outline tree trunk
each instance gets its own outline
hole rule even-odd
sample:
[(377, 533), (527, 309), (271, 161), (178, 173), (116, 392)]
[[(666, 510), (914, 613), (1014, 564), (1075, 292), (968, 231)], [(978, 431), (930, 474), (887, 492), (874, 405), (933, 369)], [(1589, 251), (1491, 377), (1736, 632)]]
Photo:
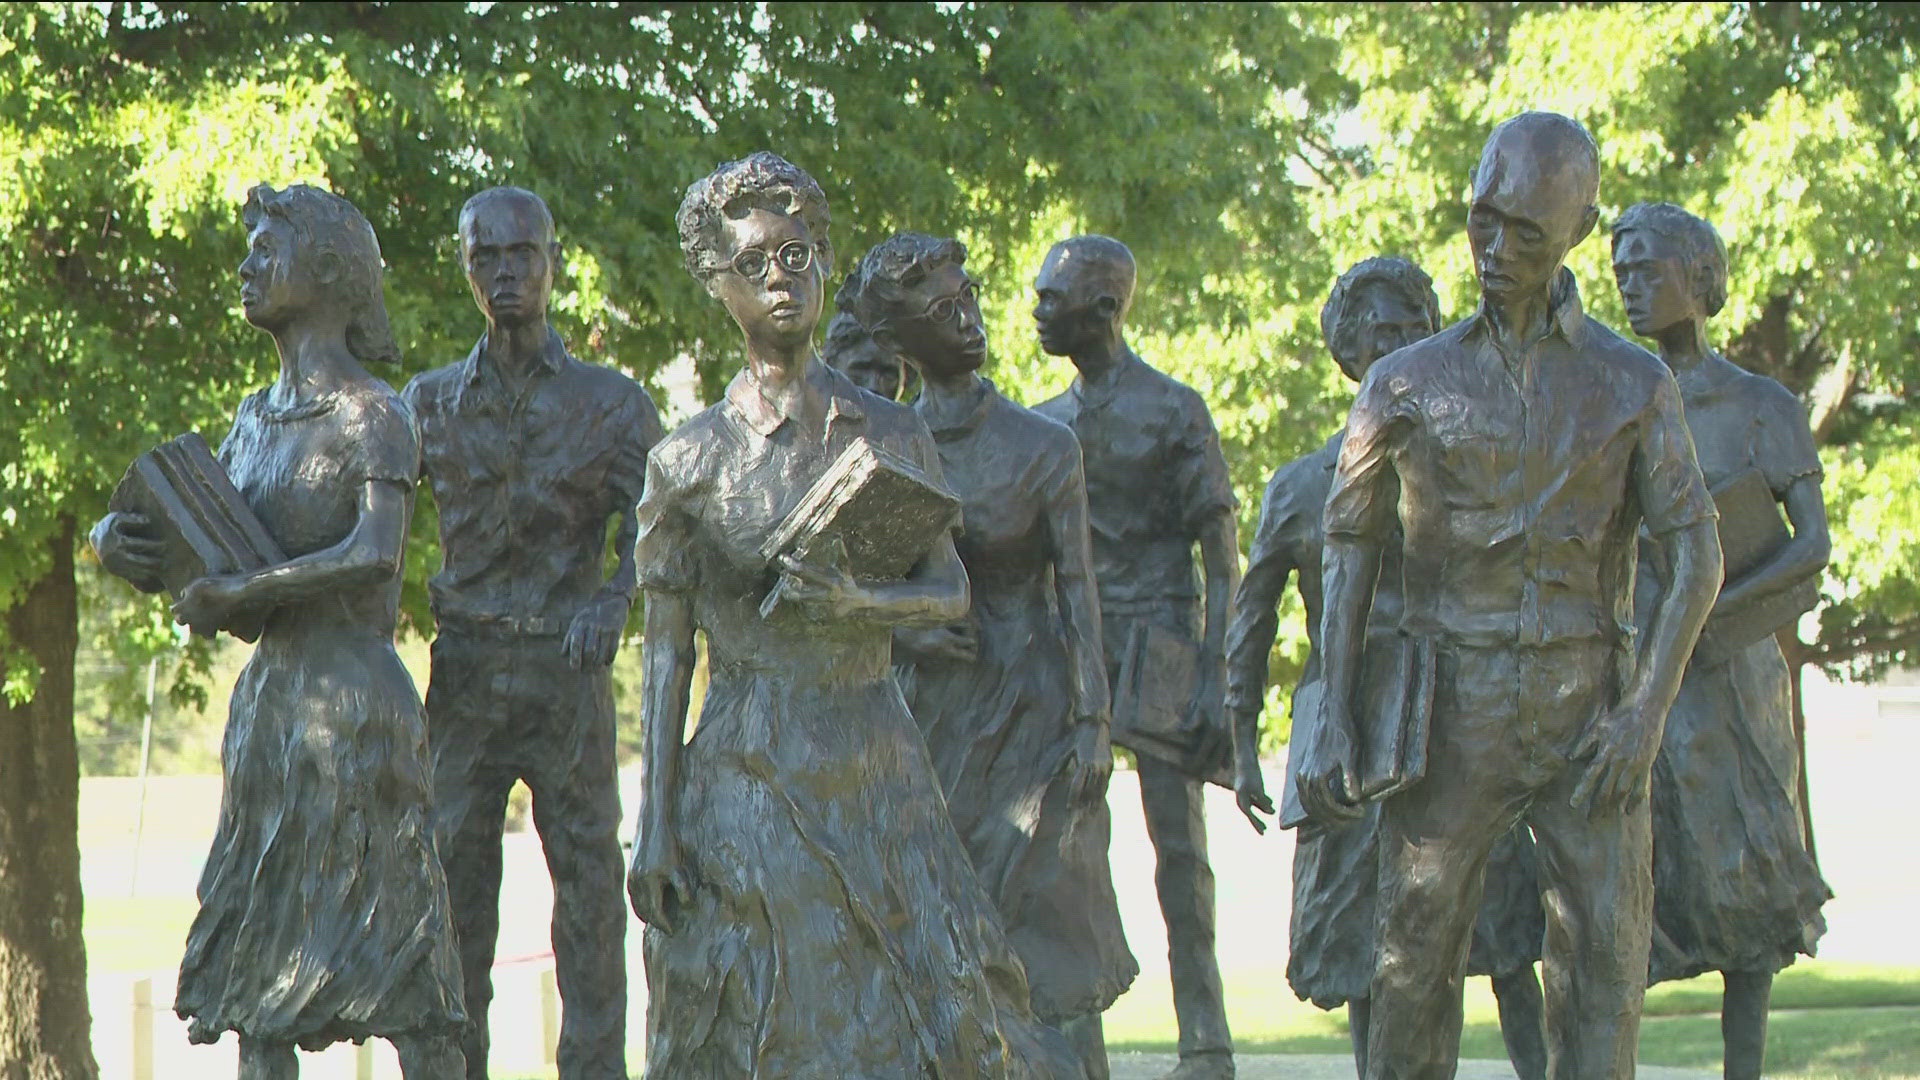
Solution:
[(73, 558), (76, 534), (70, 519), (51, 540), (51, 568), (5, 616), (14, 644), (28, 651), (41, 667), (37, 691), (31, 701), (16, 707), (0, 694), (0, 1080), (94, 1080), (99, 1074), (91, 1051), (78, 838), (78, 766), (73, 720), (77, 614)]

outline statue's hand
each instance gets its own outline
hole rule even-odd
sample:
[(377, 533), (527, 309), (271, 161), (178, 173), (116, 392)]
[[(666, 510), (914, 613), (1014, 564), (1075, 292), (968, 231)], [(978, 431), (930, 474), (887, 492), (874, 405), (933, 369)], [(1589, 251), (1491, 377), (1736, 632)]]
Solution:
[(233, 616), (245, 603), (245, 578), (231, 575), (220, 575), (200, 578), (189, 584), (171, 608), (176, 622), (187, 625), (195, 633), (211, 637), (231, 622)]
[(111, 512), (99, 522), (91, 533), (90, 540), (104, 568), (144, 591), (152, 592), (161, 589), (160, 576), (165, 545), (155, 532), (148, 518), (134, 511)]
[(628, 872), (627, 885), (630, 903), (635, 915), (644, 923), (663, 932), (672, 933), (679, 914), (691, 894), (678, 845), (665, 828), (645, 828), (636, 844)]
[(1322, 702), (1322, 714), (1302, 762), (1296, 769), (1295, 780), (1301, 803), (1309, 817), (1329, 823), (1349, 821), (1361, 816), (1357, 745), (1347, 708), (1331, 700)]
[(1194, 690), (1190, 699), (1188, 715), (1192, 726), (1192, 746), (1196, 760), (1210, 764), (1224, 761), (1230, 753), (1231, 731), (1226, 721), (1224, 697), (1225, 676), (1223, 661), (1202, 656)]
[(1659, 749), (1662, 724), (1651, 723), (1646, 704), (1629, 700), (1590, 723), (1570, 758), (1574, 762), (1586, 761), (1586, 769), (1570, 798), (1573, 806), (1584, 809), (1590, 816), (1632, 810), (1647, 795), (1653, 763)]
[(1264, 834), (1268, 825), (1261, 815), (1274, 816), (1276, 812), (1274, 805), (1265, 788), (1264, 779), (1257, 758), (1243, 753), (1236, 753), (1235, 788), (1237, 806), (1257, 833)]
[(1073, 772), (1070, 788), (1073, 801), (1081, 805), (1094, 805), (1104, 800), (1113, 768), (1113, 758), (1109, 734), (1110, 722), (1105, 712), (1079, 717), (1076, 721), (1074, 754), (1071, 759)]
[(630, 600), (620, 595), (602, 595), (592, 600), (579, 611), (571, 622), (563, 643), (563, 651), (571, 667), (577, 670), (605, 666), (611, 663), (616, 653), (627, 622)]
[(843, 554), (841, 559), (800, 558), (792, 555), (782, 555), (776, 563), (782, 571), (781, 584), (783, 599), (799, 606), (809, 617), (819, 621), (837, 621), (849, 618), (859, 607), (866, 594), (854, 579), (845, 564)]
[(938, 660), (969, 665), (977, 660), (979, 648), (978, 633), (970, 624), (923, 628), (902, 627), (895, 630), (896, 641), (916, 659)]

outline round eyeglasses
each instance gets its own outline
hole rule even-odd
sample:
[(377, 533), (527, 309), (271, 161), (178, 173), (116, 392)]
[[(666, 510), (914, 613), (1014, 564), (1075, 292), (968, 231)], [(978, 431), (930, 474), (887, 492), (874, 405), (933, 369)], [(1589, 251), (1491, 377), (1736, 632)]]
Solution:
[(964, 306), (977, 302), (977, 292), (974, 284), (970, 282), (957, 292), (934, 300), (924, 310), (923, 317), (932, 322), (939, 323), (953, 322), (964, 310)]
[(792, 239), (782, 244), (770, 257), (763, 249), (751, 247), (739, 251), (731, 261), (731, 269), (745, 279), (757, 282), (765, 280), (775, 260), (788, 272), (798, 274), (806, 272), (812, 265), (814, 254), (812, 246), (799, 239)]

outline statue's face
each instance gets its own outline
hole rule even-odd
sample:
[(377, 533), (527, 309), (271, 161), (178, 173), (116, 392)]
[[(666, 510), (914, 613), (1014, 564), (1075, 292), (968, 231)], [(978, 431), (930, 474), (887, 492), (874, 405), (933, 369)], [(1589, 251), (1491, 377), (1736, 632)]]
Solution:
[(1548, 291), (1568, 251), (1591, 227), (1591, 213), (1576, 185), (1565, 181), (1570, 170), (1563, 162), (1544, 161), (1526, 147), (1490, 147), (1476, 173), (1468, 224), (1468, 236), (1480, 285), (1488, 298), (1497, 301)]
[(868, 338), (847, 349), (835, 358), (834, 363), (855, 384), (888, 400), (898, 400), (902, 381), (901, 362), (898, 357), (884, 349)]
[[(708, 289), (721, 300), (749, 340), (784, 349), (796, 348), (809, 343), (823, 308), (825, 269), (814, 248), (815, 240), (800, 218), (756, 207), (740, 218), (726, 218), (719, 257), (730, 265), (707, 278)], [(793, 270), (789, 263), (804, 261), (804, 269)], [(787, 247), (797, 242), (801, 248)]]
[(1087, 281), (1081, 269), (1089, 265), (1082, 259), (1072, 258), (1070, 249), (1057, 245), (1049, 253), (1035, 281), (1036, 304), (1033, 313), (1041, 346), (1049, 355), (1070, 356), (1099, 341), (1106, 331), (1113, 313)]
[(977, 370), (986, 360), (987, 346), (974, 283), (962, 266), (949, 263), (930, 269), (918, 282), (902, 291), (875, 335), (891, 345), (906, 359), (916, 365), (924, 375), (935, 378), (958, 375)]
[(248, 236), (248, 253), (238, 268), (244, 317), (251, 324), (270, 333), (287, 325), (314, 301), (317, 287), (310, 258), (304, 257), (291, 224), (277, 217), (264, 214)]
[(546, 316), (559, 250), (542, 215), (529, 203), (519, 199), (498, 198), (483, 204), (462, 228), (462, 256), (472, 296), (491, 324), (508, 327), (532, 324)]
[(1620, 234), (1614, 246), (1613, 269), (1628, 320), (1634, 331), (1642, 336), (1653, 336), (1673, 326), (1700, 317), (1697, 301), (1685, 264), (1672, 240), (1642, 228)]
[(1363, 378), (1369, 367), (1380, 358), (1429, 336), (1436, 331), (1425, 305), (1396, 288), (1383, 283), (1374, 283), (1364, 287), (1352, 301), (1346, 317), (1355, 321), (1354, 342), (1360, 347), (1351, 367), (1343, 366), (1348, 375), (1356, 380)]

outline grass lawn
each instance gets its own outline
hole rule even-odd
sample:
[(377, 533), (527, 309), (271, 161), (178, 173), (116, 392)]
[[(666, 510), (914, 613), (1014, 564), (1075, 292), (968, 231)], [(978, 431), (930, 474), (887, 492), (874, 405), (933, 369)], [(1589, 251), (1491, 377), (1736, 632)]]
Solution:
[[(1798, 963), (1778, 976), (1773, 995), (1767, 1073), (1782, 1080), (1828, 1080), (1832, 1078), (1920, 1078), (1920, 970), (1815, 961)], [(1237, 1050), (1246, 1053), (1299, 1054), (1345, 1054), (1350, 1050), (1344, 1009), (1326, 1013), (1294, 998), (1278, 972), (1271, 983), (1229, 979), (1227, 994)], [(1654, 987), (1648, 994), (1639, 1058), (1643, 1063), (1717, 1070), (1721, 1065), (1718, 975)], [(1174, 1052), (1176, 1036), (1168, 988), (1142, 982), (1105, 1014), (1108, 1043), (1113, 1051)], [(1486, 979), (1468, 980), (1461, 1055), (1476, 1058), (1504, 1058), (1494, 1001)]]
[[(1891, 1080), (1920, 1077), (1920, 970), (1814, 961), (1791, 966), (1775, 980), (1767, 1074), (1780, 1080)], [(96, 973), (164, 970), (177, 964), (195, 908), (193, 901), (94, 896), (87, 899), (85, 929), (90, 968)], [(1349, 1050), (1344, 1009), (1326, 1013), (1294, 998), (1279, 971), (1269, 980), (1256, 980), (1230, 970), (1227, 991), (1237, 1048), (1247, 1054), (1346, 1054)], [(1649, 991), (1642, 1029), (1641, 1059), (1644, 1063), (1718, 1070), (1721, 1064), (1718, 975), (1663, 985)], [(1169, 989), (1163, 978), (1142, 980), (1105, 1015), (1108, 1044), (1115, 1051), (1173, 1052), (1176, 1036)], [(1494, 1002), (1486, 979), (1470, 979), (1467, 987), (1463, 1057), (1503, 1058)]]

